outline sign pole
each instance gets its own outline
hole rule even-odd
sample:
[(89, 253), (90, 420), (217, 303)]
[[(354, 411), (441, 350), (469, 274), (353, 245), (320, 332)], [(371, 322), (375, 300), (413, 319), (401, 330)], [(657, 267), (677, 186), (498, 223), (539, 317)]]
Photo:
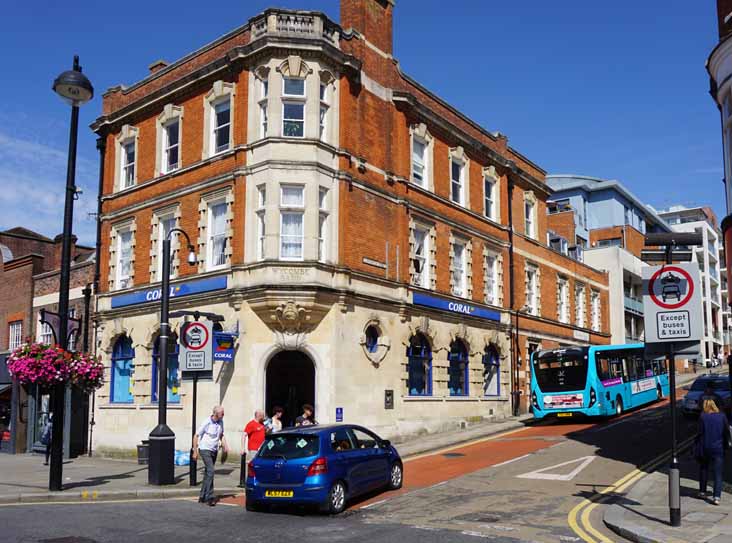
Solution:
[(198, 372), (194, 374), (193, 384), (192, 405), (192, 441), (190, 453), (190, 459), (189, 463), (190, 467), (189, 478), (189, 482), (190, 486), (197, 486), (197, 462), (194, 456), (194, 448), (193, 444), (196, 433), (196, 416), (197, 394)]
[[(677, 451), (677, 417), (676, 394), (676, 370), (674, 342), (670, 342), (668, 347), (670, 392), (671, 432), (671, 462), (669, 472), (669, 497), (670, 523), (672, 527), (679, 527), (681, 523), (680, 496), (680, 469)], [(673, 245), (670, 244), (666, 246), (666, 264), (669, 265), (673, 264)]]

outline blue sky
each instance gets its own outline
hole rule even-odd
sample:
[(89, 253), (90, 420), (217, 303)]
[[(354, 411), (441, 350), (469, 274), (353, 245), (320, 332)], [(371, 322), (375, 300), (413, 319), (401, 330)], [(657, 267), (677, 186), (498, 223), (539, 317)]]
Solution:
[[(719, 115), (708, 93), (709, 80), (703, 64), (717, 40), (714, 0), (617, 0), (601, 3), (573, 0), (514, 2), (452, 0), (447, 10), (444, 0), (398, 0), (395, 13), (395, 53), (404, 71), (488, 129), (506, 133), (510, 144), (550, 173), (577, 173), (621, 180), (644, 201), (660, 209), (672, 204), (711, 205), (721, 218), (724, 213)], [(76, 205), (75, 231), (83, 243), (94, 243), (94, 221), (86, 215), (96, 209), (97, 154), (89, 123), (100, 114), (102, 91), (118, 83), (131, 84), (145, 76), (148, 64), (160, 57), (172, 61), (239, 25), (269, 6), (320, 10), (337, 20), (340, 12), (338, 0), (219, 1), (215, 5), (187, 0), (126, 0), (124, 6), (89, 0), (68, 3), (41, 0), (34, 2), (8, 2), (0, 20), (0, 43), (5, 83), (0, 88), (0, 229), (21, 224), (52, 237), (61, 231), (69, 110), (50, 90), (54, 77), (69, 66), (75, 52), (96, 89), (96, 98), (82, 109), (77, 183), (85, 191)]]

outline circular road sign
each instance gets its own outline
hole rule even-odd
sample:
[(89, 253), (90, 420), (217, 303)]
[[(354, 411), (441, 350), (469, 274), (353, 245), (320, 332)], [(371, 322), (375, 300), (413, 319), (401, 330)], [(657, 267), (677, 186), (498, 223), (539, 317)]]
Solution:
[(182, 335), (182, 340), (184, 345), (187, 349), (196, 351), (204, 349), (207, 345), (209, 341), (209, 334), (206, 326), (199, 322), (192, 322), (186, 326)]
[[(694, 284), (691, 276), (687, 271), (680, 267), (667, 265), (662, 267), (653, 274), (650, 279), (648, 288), (649, 294), (653, 302), (660, 307), (666, 309), (677, 309), (683, 307), (691, 298), (694, 292)], [(682, 291), (681, 286), (682, 276), (686, 283), (686, 293), (682, 296)], [(672, 298), (677, 301), (671, 303)]]

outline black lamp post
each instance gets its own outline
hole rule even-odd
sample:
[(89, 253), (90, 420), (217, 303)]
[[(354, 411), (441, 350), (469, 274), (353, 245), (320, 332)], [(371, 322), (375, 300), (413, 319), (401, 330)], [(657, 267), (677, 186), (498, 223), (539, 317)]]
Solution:
[[(71, 105), (71, 121), (69, 143), (62, 243), (62, 254), (59, 290), (59, 321), (58, 340), (61, 347), (68, 348), (68, 316), (73, 208), (73, 204), (76, 193), (75, 178), (79, 107), (93, 98), (93, 86), (82, 72), (79, 62), (78, 56), (74, 56), (73, 69), (64, 72), (55, 79), (52, 88), (64, 101)], [(52, 428), (51, 459), (49, 482), (49, 491), (62, 491), (64, 409), (65, 395), (65, 384), (54, 385), (52, 393), (52, 411), (53, 415)]]
[(193, 266), (197, 261), (193, 246), (186, 232), (178, 228), (172, 228), (163, 241), (162, 256), (161, 312), (159, 344), (158, 375), (158, 424), (149, 435), (149, 449), (148, 482), (153, 485), (166, 485), (174, 483), (174, 456), (175, 434), (167, 425), (167, 375), (168, 343), (170, 336), (169, 315), (170, 279), (171, 235), (175, 233), (181, 233), (186, 239), (189, 248), (188, 263)]

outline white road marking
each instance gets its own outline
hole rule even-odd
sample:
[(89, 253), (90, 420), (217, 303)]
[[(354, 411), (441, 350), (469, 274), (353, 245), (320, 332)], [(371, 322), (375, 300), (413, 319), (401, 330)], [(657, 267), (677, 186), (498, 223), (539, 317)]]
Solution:
[(475, 537), (486, 538), (493, 537), (489, 535), (481, 532), (479, 532), (466, 530), (461, 532), (464, 535), (473, 536)]
[(531, 456), (531, 454), (525, 454), (525, 455), (508, 460), (498, 464), (496, 464), (492, 466), (490, 466), (494, 468), (504, 466)]
[[(565, 481), (570, 481), (577, 475), (595, 459), (595, 456), (586, 456), (577, 459), (551, 466), (527, 473), (516, 476), (517, 478), (550, 480)], [(574, 464), (581, 463), (574, 470), (566, 474), (551, 473), (550, 470)]]
[(368, 509), (375, 506), (382, 504), (390, 500), (389, 499), (388, 497), (387, 499), (383, 499), (372, 503), (365, 506), (361, 507), (362, 510)]

